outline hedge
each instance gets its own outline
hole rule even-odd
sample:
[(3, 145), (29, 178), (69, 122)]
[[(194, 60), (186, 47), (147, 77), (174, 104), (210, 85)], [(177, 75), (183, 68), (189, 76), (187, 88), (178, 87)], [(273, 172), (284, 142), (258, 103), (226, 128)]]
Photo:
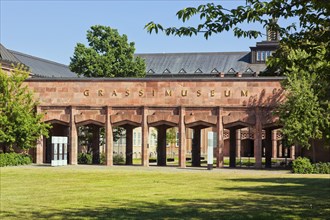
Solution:
[(0, 153), (0, 167), (11, 166), (25, 165), (30, 164), (32, 163), (32, 159), (30, 155), (25, 154), (11, 153)]
[(330, 174), (330, 163), (322, 163), (322, 162), (314, 164), (311, 164), (310, 160), (308, 158), (298, 157), (297, 159), (293, 161), (292, 165), (292, 169), (293, 173), (306, 174)]

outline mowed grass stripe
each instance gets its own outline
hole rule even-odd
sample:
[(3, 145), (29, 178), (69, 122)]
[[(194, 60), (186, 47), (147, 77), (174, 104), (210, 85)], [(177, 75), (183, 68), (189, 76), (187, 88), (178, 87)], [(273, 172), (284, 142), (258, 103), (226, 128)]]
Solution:
[(117, 167), (87, 166), (52, 167), (38, 166), (27, 166), (25, 167), (9, 167), (1, 168), (1, 219), (307, 219), (328, 219), (330, 215), (330, 179), (329, 175), (296, 175), (285, 172), (267, 171), (213, 170), (185, 170), (174, 168)]

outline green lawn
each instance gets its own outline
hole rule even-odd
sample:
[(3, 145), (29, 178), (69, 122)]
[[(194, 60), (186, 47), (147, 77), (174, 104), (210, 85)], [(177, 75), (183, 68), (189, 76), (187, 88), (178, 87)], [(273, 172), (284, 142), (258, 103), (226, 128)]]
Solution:
[(149, 167), (151, 168), (117, 166), (113, 167), (97, 166), (76, 166), (58, 167), (36, 166), (10, 167), (1, 168), (1, 210), (0, 219), (245, 219), (330, 219), (330, 175), (301, 175), (291, 174), (286, 171), (270, 171), (223, 169), (215, 169), (211, 171), (204, 169), (186, 169)]

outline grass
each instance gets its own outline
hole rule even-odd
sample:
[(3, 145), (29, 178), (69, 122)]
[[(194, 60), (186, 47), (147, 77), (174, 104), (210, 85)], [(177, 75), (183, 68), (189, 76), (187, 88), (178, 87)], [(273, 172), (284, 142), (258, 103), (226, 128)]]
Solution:
[(108, 167), (102, 166), (77, 166), (57, 167), (37, 166), (1, 167), (1, 210), (0, 219), (245, 219), (329, 219), (330, 215), (330, 175), (303, 175), (291, 174), (286, 171), (274, 171), (219, 169), (208, 171), (204, 168), (194, 169), (163, 168), (153, 167), (146, 168), (133, 166), (129, 167), (123, 166)]

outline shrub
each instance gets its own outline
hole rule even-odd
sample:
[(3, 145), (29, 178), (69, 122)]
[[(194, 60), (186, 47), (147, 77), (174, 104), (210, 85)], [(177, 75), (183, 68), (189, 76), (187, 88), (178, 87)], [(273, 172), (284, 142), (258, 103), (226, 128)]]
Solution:
[(308, 158), (305, 158), (299, 157), (293, 161), (292, 165), (293, 173), (306, 174), (313, 173), (313, 166)]
[(100, 156), (100, 164), (105, 165), (106, 163), (106, 154), (105, 153), (101, 153)]
[(329, 162), (327, 163), (319, 163), (313, 164), (313, 173), (318, 174), (330, 174), (330, 164)]
[(31, 164), (32, 162), (31, 156), (26, 154), (10, 153), (1, 153), (0, 156), (0, 167), (8, 166), (12, 166), (23, 165)]
[(125, 162), (123, 155), (119, 154), (114, 154), (113, 157), (113, 164), (117, 165), (122, 164)]
[(92, 164), (92, 155), (87, 153), (79, 153), (78, 156), (78, 164)]

